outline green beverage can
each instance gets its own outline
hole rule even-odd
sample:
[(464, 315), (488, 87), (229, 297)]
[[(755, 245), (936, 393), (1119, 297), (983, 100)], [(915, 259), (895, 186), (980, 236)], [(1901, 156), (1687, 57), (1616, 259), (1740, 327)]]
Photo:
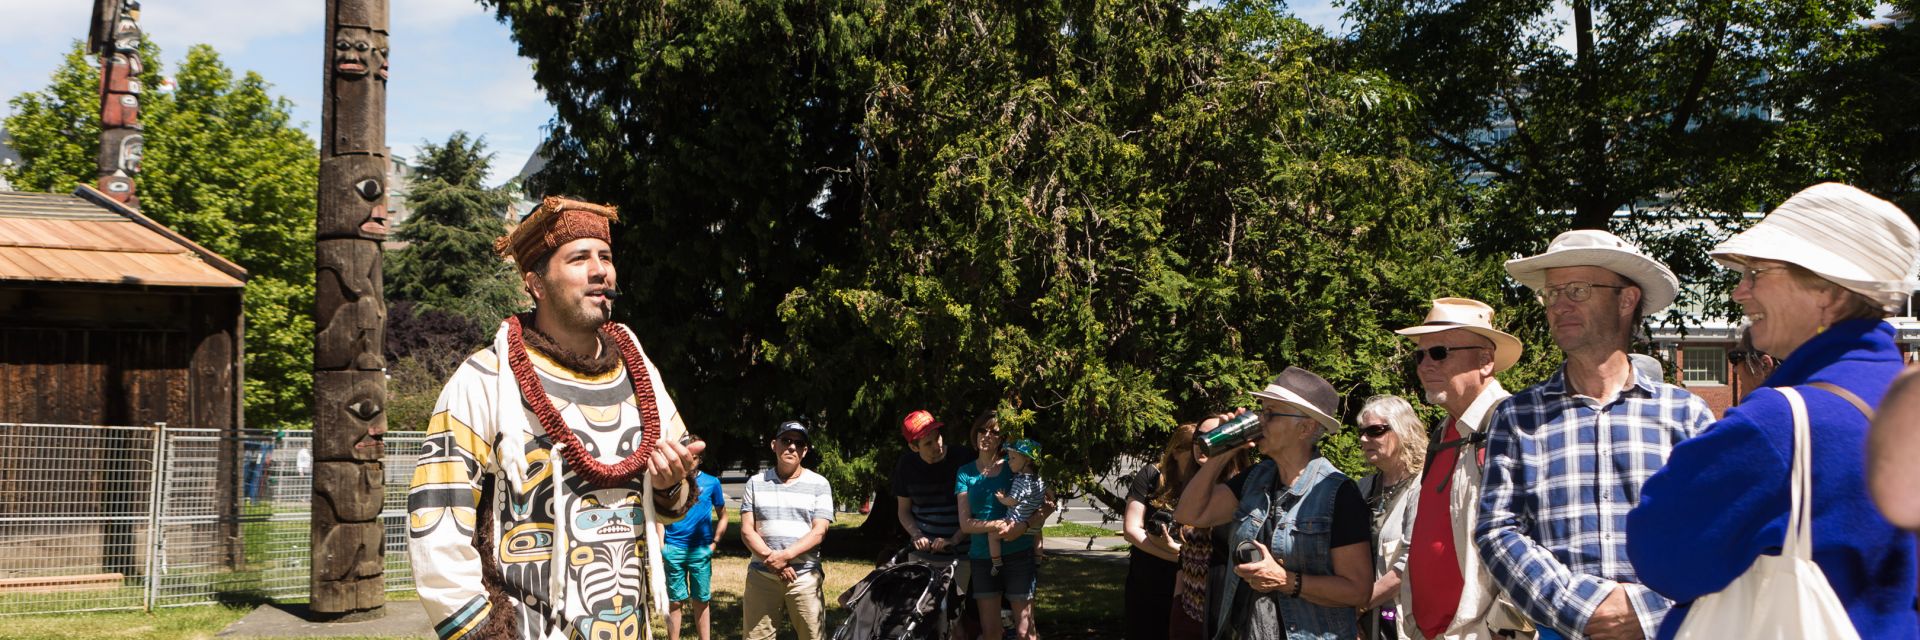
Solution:
[(1261, 420), (1259, 411), (1250, 411), (1229, 418), (1216, 428), (1200, 437), (1201, 450), (1209, 457), (1226, 452), (1247, 442), (1259, 439), (1262, 435)]

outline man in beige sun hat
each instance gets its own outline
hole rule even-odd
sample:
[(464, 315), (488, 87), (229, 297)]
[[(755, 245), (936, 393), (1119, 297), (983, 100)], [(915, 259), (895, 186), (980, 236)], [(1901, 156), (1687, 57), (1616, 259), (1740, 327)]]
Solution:
[(1516, 364), (1524, 349), (1519, 339), (1492, 326), (1493, 308), (1476, 300), (1449, 297), (1436, 299), (1422, 324), (1395, 331), (1418, 341), (1414, 360), (1427, 402), (1442, 406), (1449, 414), (1429, 448), (1409, 547), (1406, 586), (1411, 618), (1402, 627), (1420, 629), (1419, 637), (1472, 640), (1529, 635), (1531, 626), (1510, 604), (1499, 600), (1499, 592), (1473, 548), (1472, 531), (1479, 504), (1487, 418), (1492, 407), (1510, 395), (1494, 376)]
[(1641, 583), (1627, 556), (1626, 513), (1634, 507), (1644, 481), (1663, 465), (1675, 445), (1702, 430), (1715, 418), (1704, 401), (1681, 388), (1636, 374), (1627, 353), (1639, 319), (1670, 306), (1679, 287), (1671, 270), (1630, 243), (1602, 230), (1575, 230), (1555, 237), (1545, 253), (1505, 263), (1510, 276), (1534, 290), (1544, 306), (1554, 342), (1567, 356), (1561, 369), (1543, 382), (1515, 394), (1494, 409), (1489, 423), (1485, 474), (1475, 532), (1475, 549), (1504, 593), (1538, 626), (1541, 638), (1652, 638), (1672, 603)]

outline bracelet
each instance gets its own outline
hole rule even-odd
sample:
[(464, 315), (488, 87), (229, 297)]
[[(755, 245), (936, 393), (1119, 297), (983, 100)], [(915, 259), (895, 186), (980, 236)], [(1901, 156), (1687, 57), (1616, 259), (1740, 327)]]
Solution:
[(1293, 587), (1288, 597), (1297, 598), (1300, 596), (1303, 586), (1303, 576), (1299, 571), (1294, 571), (1292, 577), (1292, 581)]
[(677, 482), (666, 488), (654, 488), (653, 490), (656, 497), (669, 499), (677, 497), (685, 484), (685, 480)]

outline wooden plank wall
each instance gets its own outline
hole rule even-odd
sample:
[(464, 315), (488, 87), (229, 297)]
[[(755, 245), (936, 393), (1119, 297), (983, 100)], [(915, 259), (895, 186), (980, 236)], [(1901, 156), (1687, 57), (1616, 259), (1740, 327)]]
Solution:
[[(145, 426), (164, 421), (172, 428), (216, 428), (233, 435), (239, 432), (241, 326), (238, 291), (163, 296), (147, 292), (0, 290), (0, 423)], [(0, 516), (35, 516), (53, 514), (127, 516), (146, 512), (147, 483), (128, 479), (146, 476), (151, 454), (150, 433), (104, 430), (77, 438), (74, 429), (34, 429), (0, 430)], [(237, 438), (223, 444), (219, 462), (221, 509), (226, 518), (231, 562), (241, 563), (238, 530), (240, 445)], [(135, 539), (130, 529), (113, 527), (105, 533), (102, 564), (109, 571), (133, 570)]]

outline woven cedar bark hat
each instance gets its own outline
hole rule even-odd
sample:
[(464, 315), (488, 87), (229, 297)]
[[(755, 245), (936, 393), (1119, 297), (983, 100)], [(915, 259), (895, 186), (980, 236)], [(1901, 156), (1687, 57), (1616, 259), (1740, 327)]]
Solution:
[(521, 271), (531, 271), (560, 247), (571, 241), (583, 238), (597, 238), (611, 245), (610, 223), (618, 220), (617, 210), (614, 206), (589, 203), (556, 196), (547, 196), (539, 206), (508, 234), (495, 240), (494, 249), (503, 256), (512, 258)]

